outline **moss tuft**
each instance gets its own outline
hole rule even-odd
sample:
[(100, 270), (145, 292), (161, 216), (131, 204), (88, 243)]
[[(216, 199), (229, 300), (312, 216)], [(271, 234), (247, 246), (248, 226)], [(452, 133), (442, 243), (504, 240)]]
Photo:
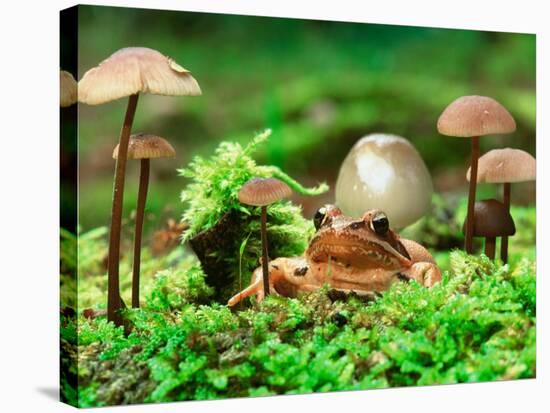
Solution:
[[(226, 213), (232, 210), (236, 210), (250, 216), (255, 208), (242, 205), (238, 200), (238, 193), (243, 184), (253, 177), (275, 177), (287, 183), (295, 192), (306, 195), (318, 195), (328, 191), (328, 186), (324, 183), (314, 188), (305, 188), (278, 168), (274, 166), (258, 166), (251, 156), (258, 147), (267, 140), (271, 133), (269, 129), (253, 137), (252, 141), (243, 148), (239, 143), (229, 142), (221, 142), (214, 154), (209, 160), (199, 156), (195, 157), (188, 167), (179, 170), (180, 175), (193, 181), (181, 192), (181, 200), (186, 208), (182, 219), (190, 225), (183, 238), (184, 242), (199, 232), (212, 228), (222, 217)], [(269, 209), (277, 209), (278, 204)]]
[[(185, 206), (183, 221), (189, 224), (189, 229), (184, 233), (183, 242), (190, 240), (194, 250), (203, 262), (204, 269), (208, 276), (208, 283), (216, 288), (215, 298), (223, 302), (249, 281), (251, 272), (258, 266), (261, 253), (260, 226), (260, 208), (243, 205), (238, 201), (238, 193), (244, 183), (254, 177), (275, 177), (287, 183), (295, 192), (306, 195), (317, 195), (327, 191), (328, 187), (325, 183), (313, 188), (305, 188), (278, 168), (273, 166), (258, 166), (251, 156), (258, 147), (267, 140), (271, 132), (267, 130), (255, 137), (247, 146), (243, 147), (238, 143), (222, 142), (210, 159), (195, 157), (188, 167), (179, 171), (181, 175), (191, 180), (182, 192), (181, 199)], [(269, 252), (271, 257), (301, 255), (314, 231), (312, 223), (302, 217), (301, 208), (287, 201), (280, 201), (268, 206), (268, 234)], [(196, 236), (210, 231), (210, 235), (216, 230), (221, 234), (210, 237), (203, 235), (199, 242)], [(216, 228), (216, 224), (224, 227)]]

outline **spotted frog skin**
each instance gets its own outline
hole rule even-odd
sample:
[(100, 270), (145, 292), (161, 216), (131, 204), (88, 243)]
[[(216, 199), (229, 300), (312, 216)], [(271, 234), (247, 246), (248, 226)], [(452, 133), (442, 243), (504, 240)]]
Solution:
[[(370, 294), (387, 290), (394, 281), (414, 280), (424, 286), (429, 287), (441, 280), (441, 272), (432, 257), (426, 249), (416, 242), (402, 238), (389, 228), (389, 220), (381, 210), (369, 210), (359, 219), (344, 216), (339, 208), (333, 205), (327, 205), (319, 209), (314, 219), (317, 230), (304, 255), (300, 257), (278, 258), (269, 262), (269, 276), (270, 292), (293, 298), (298, 292), (316, 290), (326, 283), (332, 288), (346, 293), (354, 292), (360, 295)], [(247, 297), (256, 294), (258, 302), (264, 298), (262, 266), (254, 271), (250, 285), (229, 300), (228, 305), (232, 307)]]

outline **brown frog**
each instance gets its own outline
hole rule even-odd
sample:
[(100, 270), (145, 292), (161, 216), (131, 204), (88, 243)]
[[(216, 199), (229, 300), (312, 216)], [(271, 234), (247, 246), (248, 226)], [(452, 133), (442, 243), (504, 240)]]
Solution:
[[(278, 258), (269, 262), (269, 275), (270, 291), (289, 297), (295, 297), (299, 291), (313, 291), (328, 283), (331, 288), (348, 293), (369, 294), (386, 290), (395, 281), (413, 279), (424, 286), (429, 287), (441, 280), (441, 272), (429, 252), (419, 244), (413, 241), (404, 239), (390, 229), (388, 219), (384, 212), (377, 210), (367, 211), (360, 220), (344, 216), (339, 208), (333, 205), (326, 205), (318, 210), (314, 218), (314, 222), (317, 232), (312, 239), (304, 255), (300, 257)], [(260, 267), (253, 272), (250, 286), (234, 296), (229, 300), (228, 305), (233, 306), (245, 298), (256, 293), (258, 302), (264, 298), (262, 268)]]

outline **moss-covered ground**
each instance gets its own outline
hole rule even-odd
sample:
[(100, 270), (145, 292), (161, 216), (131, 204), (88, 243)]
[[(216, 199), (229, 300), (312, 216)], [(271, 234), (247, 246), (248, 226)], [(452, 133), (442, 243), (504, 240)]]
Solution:
[[(66, 398), (82, 407), (146, 402), (250, 396), (496, 380), (535, 377), (536, 340), (535, 266), (531, 250), (513, 252), (511, 266), (494, 264), (484, 257), (468, 256), (457, 250), (437, 257), (444, 266), (444, 281), (429, 290), (413, 282), (397, 284), (374, 301), (367, 302), (357, 297), (338, 297), (326, 288), (294, 299), (272, 296), (260, 304), (251, 304), (231, 310), (222, 303), (211, 301), (213, 290), (204, 283), (204, 276), (197, 262), (181, 246), (161, 259), (152, 259), (146, 252), (143, 267), (144, 298), (141, 309), (125, 311), (133, 329), (128, 335), (101, 316), (86, 319), (84, 310), (105, 308), (106, 279), (100, 264), (92, 257), (101, 258), (105, 252), (105, 241), (88, 233), (80, 239), (81, 249), (90, 259), (80, 269), (78, 284), (80, 299), (76, 315), (66, 311), (62, 318), (62, 347), (66, 355), (63, 391)], [(123, 297), (129, 302), (130, 260), (124, 259), (122, 267)]]

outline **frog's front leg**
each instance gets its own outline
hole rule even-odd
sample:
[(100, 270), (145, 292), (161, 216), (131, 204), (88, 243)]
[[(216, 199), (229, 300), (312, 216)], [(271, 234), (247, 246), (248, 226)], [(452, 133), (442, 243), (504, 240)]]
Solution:
[(426, 287), (430, 287), (441, 280), (441, 272), (438, 266), (431, 262), (422, 261), (420, 262), (415, 262), (411, 267), (404, 271), (400, 272), (410, 279), (415, 279), (417, 282)]
[(405, 248), (410, 257), (413, 264), (410, 268), (405, 271), (401, 271), (406, 277), (414, 279), (422, 285), (428, 287), (430, 287), (441, 280), (441, 272), (436, 262), (428, 250), (417, 242), (403, 238), (400, 238), (400, 242)]
[[(289, 297), (295, 297), (298, 291), (312, 291), (319, 287), (312, 280), (311, 271), (306, 261), (303, 257), (294, 257), (292, 258), (278, 258), (269, 262), (268, 271), (270, 293), (274, 293)], [(263, 299), (265, 295), (263, 284), (263, 274), (261, 266), (253, 272), (251, 279), (251, 284), (246, 288), (231, 298), (228, 302), (228, 306), (233, 306), (249, 296), (256, 294), (258, 303)]]

